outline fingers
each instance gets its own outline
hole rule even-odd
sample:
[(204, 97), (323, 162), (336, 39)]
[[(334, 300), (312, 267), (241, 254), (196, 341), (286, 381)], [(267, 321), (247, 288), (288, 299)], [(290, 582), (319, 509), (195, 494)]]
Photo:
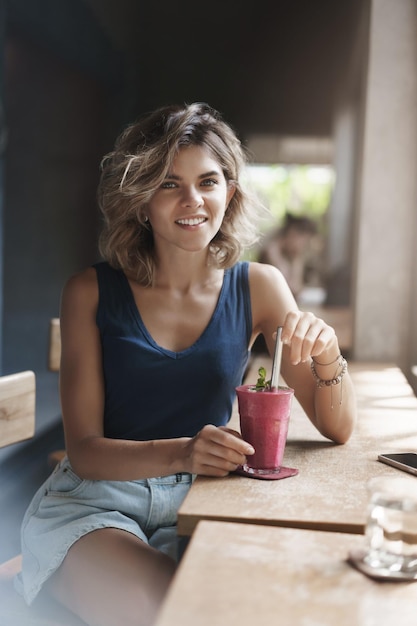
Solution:
[(202, 429), (201, 433), (208, 434), (209, 439), (217, 444), (220, 448), (223, 447), (236, 453), (245, 455), (247, 454), (251, 455), (255, 452), (252, 446), (247, 442), (243, 440), (239, 432), (225, 427), (216, 427), (212, 425), (208, 425)]
[(338, 344), (334, 329), (312, 313), (308, 312), (292, 311), (287, 316), (284, 323), (282, 333), (282, 342), (290, 347), (290, 360), (292, 364), (296, 365), (301, 362), (305, 362), (311, 357), (317, 356), (329, 348), (334, 343)]
[(241, 437), (236, 431), (222, 427), (218, 428), (212, 425), (207, 425), (193, 438), (192, 442), (193, 450), (192, 450), (194, 473), (216, 476), (224, 476), (246, 462), (246, 455), (250, 455), (254, 453), (254, 449), (246, 442)]
[(233, 429), (231, 429), (225, 426), (219, 426), (221, 427), (216, 427), (221, 431), (230, 433), (234, 436), (242, 440), (242, 434), (237, 431)]

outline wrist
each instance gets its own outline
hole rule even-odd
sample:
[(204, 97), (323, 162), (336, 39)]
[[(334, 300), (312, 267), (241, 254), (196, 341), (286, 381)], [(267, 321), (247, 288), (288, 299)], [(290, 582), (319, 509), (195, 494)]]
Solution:
[[(325, 364), (320, 367), (313, 359), (311, 362), (311, 370), (313, 377), (315, 380), (317, 390), (325, 389), (330, 387), (330, 404), (332, 410), (333, 408), (333, 387), (338, 385), (340, 390), (339, 397), (339, 405), (342, 405), (343, 391), (343, 378), (347, 371), (347, 367), (348, 367), (346, 359), (340, 354), (332, 364)], [(316, 364), (319, 368), (319, 371), (316, 370)], [(333, 367), (333, 373), (330, 373)]]
[(336, 335), (334, 338), (330, 345), (329, 344), (325, 350), (319, 354), (312, 357), (313, 362), (315, 367), (317, 366), (320, 370), (324, 368), (329, 368), (334, 370), (337, 366), (339, 361), (341, 357), (341, 352)]
[(172, 440), (173, 445), (170, 451), (170, 473), (174, 474), (183, 472), (192, 473), (191, 471), (190, 456), (188, 452), (188, 445), (191, 440), (191, 437), (180, 437)]
[(343, 368), (343, 357), (340, 351), (338, 351), (335, 356), (322, 353), (322, 354), (317, 357), (312, 357), (312, 361), (311, 365), (313, 373), (315, 371), (319, 373), (321, 378), (330, 378), (337, 373), (339, 369)]
[(313, 359), (311, 363), (311, 370), (316, 383), (317, 387), (322, 387), (335, 385), (340, 383), (347, 370), (347, 360), (340, 354), (332, 363), (326, 364), (319, 364)]
[(314, 364), (321, 367), (332, 366), (336, 365), (337, 361), (341, 355), (341, 351), (339, 346), (338, 341), (335, 335), (330, 345), (327, 346), (325, 350), (319, 354), (312, 357)]

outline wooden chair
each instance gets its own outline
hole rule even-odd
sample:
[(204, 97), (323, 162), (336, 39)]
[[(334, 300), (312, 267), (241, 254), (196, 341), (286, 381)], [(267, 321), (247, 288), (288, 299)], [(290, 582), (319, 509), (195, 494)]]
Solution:
[[(34, 371), (25, 371), (0, 377), (0, 448), (29, 439), (35, 434), (35, 417), (36, 383)], [(21, 569), (21, 556), (19, 555), (0, 565), (0, 581), (10, 579)]]
[[(59, 372), (60, 366), (61, 348), (60, 322), (59, 318), (53, 318), (50, 320), (49, 333), (48, 364), (48, 369), (52, 372)], [(65, 455), (65, 450), (61, 449), (59, 450), (55, 450), (48, 455), (48, 466), (52, 469), (60, 462)]]
[[(35, 427), (36, 378), (33, 371), (25, 371), (0, 377), (0, 448), (29, 439), (34, 435)], [(0, 565), (0, 582), (11, 580), (21, 569), (21, 554)]]
[[(13, 587), (13, 578), (20, 572), (22, 564), (22, 558), (20, 554), (0, 564), (0, 624), (10, 626), (28, 626), (32, 625), (47, 626), (82, 626), (83, 622), (79, 620), (71, 613), (53, 601), (40, 599), (33, 607), (28, 607)], [(0, 376), (0, 448), (32, 438), (35, 431), (35, 416), (36, 382), (34, 371), (25, 371), (5, 376)]]
[(50, 320), (49, 333), (49, 339), (48, 362), (48, 369), (53, 372), (59, 372), (60, 367), (61, 349), (60, 323), (59, 318), (53, 318)]
[(30, 370), (0, 377), (0, 447), (23, 441), (33, 437), (35, 430), (35, 410), (36, 388), (35, 374)]

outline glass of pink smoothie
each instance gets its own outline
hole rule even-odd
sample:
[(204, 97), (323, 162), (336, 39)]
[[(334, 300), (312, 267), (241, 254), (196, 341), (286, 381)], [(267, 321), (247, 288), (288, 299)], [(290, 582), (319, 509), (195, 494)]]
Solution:
[(243, 439), (252, 445), (256, 453), (247, 457), (247, 462), (242, 469), (246, 472), (257, 475), (280, 473), (287, 437), (292, 400), (294, 393), (293, 389), (286, 387), (279, 387), (273, 391), (266, 390), (256, 391), (253, 385), (243, 385), (236, 388), (240, 421), (241, 432)]

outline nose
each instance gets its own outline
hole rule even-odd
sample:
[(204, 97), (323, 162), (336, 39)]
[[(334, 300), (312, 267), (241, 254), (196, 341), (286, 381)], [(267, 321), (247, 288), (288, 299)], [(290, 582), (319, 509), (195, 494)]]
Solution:
[(188, 207), (193, 207), (193, 208), (201, 206), (203, 203), (201, 194), (198, 189), (193, 186), (188, 187), (184, 187), (181, 201), (182, 205)]

